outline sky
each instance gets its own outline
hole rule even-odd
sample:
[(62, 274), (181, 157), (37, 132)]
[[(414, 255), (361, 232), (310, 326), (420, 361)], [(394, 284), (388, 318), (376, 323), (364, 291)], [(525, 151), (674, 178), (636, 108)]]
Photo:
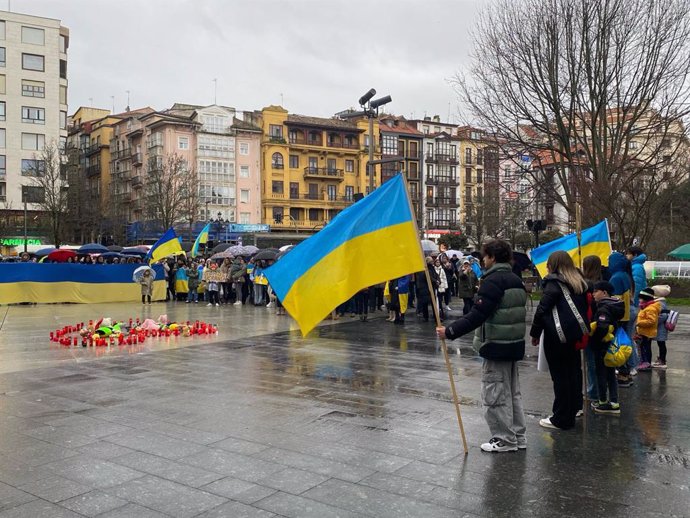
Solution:
[(411, 118), (440, 115), (442, 120), (460, 123), (460, 106), (449, 80), (468, 63), (471, 46), (471, 32), (480, 8), (487, 0), (0, 0), (0, 9), (58, 19), (70, 29), (70, 46), (68, 51), (69, 113), (84, 105), (112, 109), (124, 111), (129, 90), (130, 108), (150, 106), (161, 111), (176, 102), (205, 105), (214, 104), (214, 78), (217, 85), (217, 103), (245, 111), (280, 103), (291, 113), (328, 117), (341, 110), (356, 106), (360, 96), (373, 86), (378, 96), (391, 95), (393, 99), (385, 111)]

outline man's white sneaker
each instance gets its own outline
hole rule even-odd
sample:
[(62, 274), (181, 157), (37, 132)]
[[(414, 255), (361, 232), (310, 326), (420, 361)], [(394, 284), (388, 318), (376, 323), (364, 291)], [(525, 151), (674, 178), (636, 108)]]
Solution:
[(237, 301), (232, 305), (242, 305), (242, 302), (241, 301)]
[(273, 306), (273, 302), (269, 302), (266, 306), (268, 308), (272, 308)]
[(492, 438), (489, 442), (481, 444), (481, 450), (487, 452), (513, 452), (518, 450), (518, 446), (514, 445), (507, 445), (503, 443), (504, 442), (497, 438)]
[(213, 304), (212, 303), (208, 303), (207, 306), (213, 306)]

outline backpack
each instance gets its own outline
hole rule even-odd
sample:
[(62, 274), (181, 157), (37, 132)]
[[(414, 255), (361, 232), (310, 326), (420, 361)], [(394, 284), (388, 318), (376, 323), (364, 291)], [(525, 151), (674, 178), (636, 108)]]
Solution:
[(671, 332), (675, 330), (679, 314), (677, 311), (673, 310), (669, 310), (667, 319), (664, 325), (667, 330)]
[(626, 363), (632, 353), (632, 341), (623, 328), (619, 327), (615, 332), (614, 339), (607, 348), (603, 359), (605, 367), (620, 367)]

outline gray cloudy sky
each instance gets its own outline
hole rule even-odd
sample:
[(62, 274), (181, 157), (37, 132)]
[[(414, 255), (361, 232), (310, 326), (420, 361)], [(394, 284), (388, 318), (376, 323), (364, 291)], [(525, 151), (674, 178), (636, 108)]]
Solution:
[(72, 31), (69, 51), (70, 113), (82, 104), (111, 108), (114, 95), (116, 112), (124, 110), (129, 89), (132, 108), (148, 105), (160, 110), (176, 102), (212, 104), (216, 77), (218, 103), (242, 109), (256, 109), (281, 102), (291, 112), (325, 117), (353, 105), (368, 88), (375, 87), (380, 95), (390, 94), (394, 99), (387, 110), (407, 117), (440, 114), (443, 120), (457, 118), (457, 99), (448, 81), (467, 62), (470, 45), (470, 31), (476, 20), (478, 7), (488, 0), (0, 0), (1, 9), (9, 1), (13, 11), (59, 19)]

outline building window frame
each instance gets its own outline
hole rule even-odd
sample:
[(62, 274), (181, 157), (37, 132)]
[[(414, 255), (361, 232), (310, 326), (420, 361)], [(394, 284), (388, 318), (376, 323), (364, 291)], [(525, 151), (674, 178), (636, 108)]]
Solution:
[(45, 125), (45, 108), (40, 107), (26, 106), (22, 106), (22, 123), (35, 124)]
[(41, 81), (37, 81), (25, 79), (22, 79), (22, 96), (27, 97), (41, 98), (45, 98), (45, 82)]
[[(30, 71), (45, 72), (45, 56), (37, 54), (27, 53), (22, 53), (22, 69)], [(37, 59), (35, 58), (40, 58), (40, 68), (38, 68), (38, 61), (33, 62), (31, 61)]]

